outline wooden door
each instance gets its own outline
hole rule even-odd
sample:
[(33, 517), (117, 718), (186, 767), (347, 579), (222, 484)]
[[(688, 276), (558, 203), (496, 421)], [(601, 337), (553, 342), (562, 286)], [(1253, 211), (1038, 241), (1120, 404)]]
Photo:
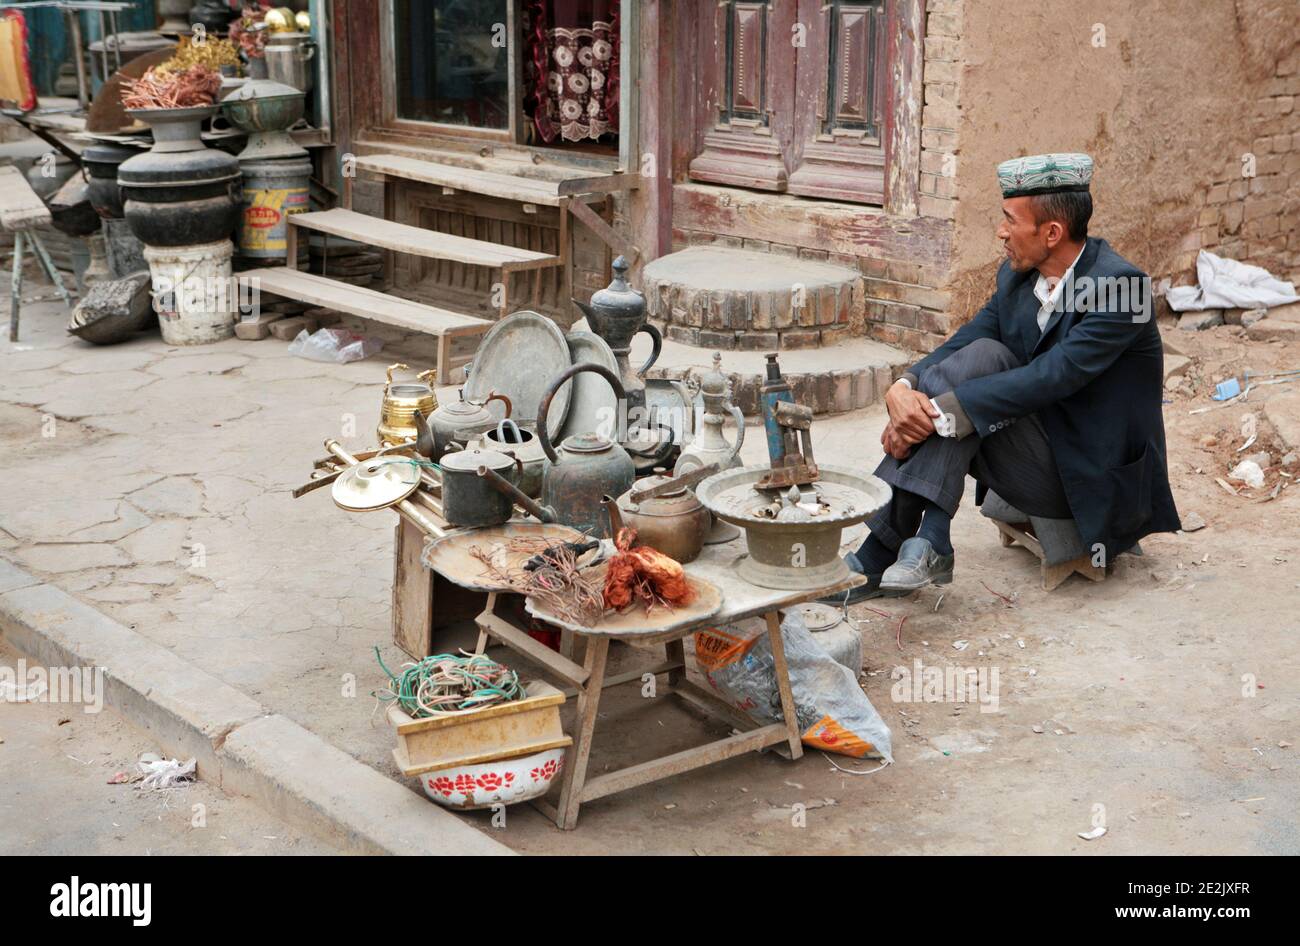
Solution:
[(804, 47), (798, 48), (793, 143), (790, 154), (791, 172), (787, 188), (790, 194), (883, 204), (885, 158), (885, 77), (887, 70), (889, 16), (885, 0), (862, 2), (824, 2), (820, 0), (799, 0), (799, 21), (809, 26)]
[(892, 89), (886, 80), (899, 44), (890, 40), (900, 27), (894, 8), (913, 0), (769, 0), (750, 2), (721, 0), (712, 14), (700, 13), (698, 27), (697, 114), (706, 127), (700, 152), (689, 165), (689, 176), (695, 180), (816, 197), (884, 204)]
[(695, 180), (773, 191), (785, 191), (788, 180), (788, 157), (794, 136), (795, 51), (791, 39), (795, 28), (796, 0), (723, 0), (715, 5), (699, 4), (696, 88), (701, 96), (697, 113), (706, 129), (702, 150), (689, 166), (689, 174)]

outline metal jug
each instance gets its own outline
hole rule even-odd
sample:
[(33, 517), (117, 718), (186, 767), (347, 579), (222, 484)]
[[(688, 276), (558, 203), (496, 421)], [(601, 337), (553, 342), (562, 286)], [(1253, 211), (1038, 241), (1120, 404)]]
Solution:
[[(662, 350), (662, 337), (658, 329), (646, 321), (646, 306), (644, 294), (630, 287), (625, 278), (630, 266), (622, 255), (613, 261), (613, 279), (607, 287), (594, 293), (589, 304), (571, 300), (585, 314), (590, 329), (607, 343), (615, 356), (629, 412), (635, 417), (646, 407), (644, 375), (657, 360)], [(653, 346), (651, 356), (640, 369), (633, 370), (630, 365), (630, 348), (633, 337), (642, 332), (650, 334)]]
[[(721, 370), (721, 355), (715, 351), (713, 358), (713, 369), (699, 380), (698, 389), (704, 408), (700, 429), (689, 445), (683, 449), (674, 470), (676, 476), (696, 468), (716, 463), (721, 471), (742, 465), (738, 455), (744, 442), (745, 422), (743, 412), (730, 401), (731, 383)], [(727, 414), (734, 418), (736, 425), (736, 440), (734, 445), (728, 443), (723, 433)]]
[(558, 522), (595, 536), (609, 534), (609, 516), (601, 501), (604, 495), (618, 496), (627, 491), (635, 480), (635, 469), (629, 454), (616, 443), (594, 432), (574, 434), (565, 439), (558, 451), (552, 445), (546, 430), (550, 404), (557, 391), (576, 374), (586, 371), (598, 373), (610, 383), (619, 399), (626, 395), (615, 374), (604, 366), (585, 363), (570, 367), (552, 382), (539, 403), (536, 434), (549, 461), (544, 470), (541, 503), (535, 502), (492, 470), (482, 467), (477, 472), (533, 515), (545, 522)]

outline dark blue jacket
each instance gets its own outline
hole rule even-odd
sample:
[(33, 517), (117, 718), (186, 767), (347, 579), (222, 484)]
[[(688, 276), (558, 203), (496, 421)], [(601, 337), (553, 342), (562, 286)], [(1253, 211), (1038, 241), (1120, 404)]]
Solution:
[[(1045, 428), (1080, 534), (1090, 549), (1100, 542), (1109, 561), (1147, 534), (1181, 528), (1168, 480), (1162, 407), (1163, 359), (1161, 339), (1154, 320), (1149, 278), (1113, 251), (1105, 240), (1089, 237), (1058, 305), (1040, 336), (1037, 320), (1040, 303), (1034, 292), (1038, 272), (1017, 273), (1005, 262), (998, 272), (996, 293), (972, 320), (909, 371), (914, 377), (976, 339), (989, 338), (1002, 342), (1022, 361), (1022, 367), (966, 381), (952, 392), (977, 436), (988, 436), (1010, 420), (1036, 413)], [(981, 487), (976, 498), (981, 503), (985, 490)]]

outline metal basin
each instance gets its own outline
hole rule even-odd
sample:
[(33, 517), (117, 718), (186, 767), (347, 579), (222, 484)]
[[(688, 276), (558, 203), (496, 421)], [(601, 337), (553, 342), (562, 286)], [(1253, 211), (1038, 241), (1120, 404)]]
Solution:
[(758, 491), (752, 487), (771, 468), (765, 464), (723, 471), (698, 484), (695, 495), (717, 518), (745, 529), (748, 554), (737, 566), (737, 572), (744, 580), (761, 587), (780, 589), (819, 587), (839, 582), (850, 574), (839, 553), (842, 528), (861, 522), (888, 503), (892, 490), (882, 479), (840, 467), (819, 464), (821, 477), (812, 487), (826, 507), (825, 511), (794, 522), (764, 517), (762, 508), (780, 500), (780, 491)]

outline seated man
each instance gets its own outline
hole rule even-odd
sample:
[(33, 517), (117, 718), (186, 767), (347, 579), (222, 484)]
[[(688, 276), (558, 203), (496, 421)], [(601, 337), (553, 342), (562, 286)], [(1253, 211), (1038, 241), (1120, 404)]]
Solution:
[(1008, 254), (997, 275), (995, 294), (975, 317), (889, 388), (885, 400), (890, 420), (880, 438), (887, 454), (875, 473), (893, 486), (893, 500), (868, 521), (871, 534), (847, 563), (870, 580), (848, 594), (850, 602), (952, 581), (955, 557), (948, 532), (969, 472), (977, 481), (976, 504), (990, 488), (1026, 515), (1075, 520), (1082, 538), (1102, 565), (1133, 546), (1143, 535), (1180, 528), (1167, 476), (1162, 408), (1162, 344), (1152, 313), (1149, 279), (1099, 238), (1089, 237), (1091, 158), (1082, 154), (1055, 154), (1009, 160), (998, 166), (1004, 214), (997, 233)]

